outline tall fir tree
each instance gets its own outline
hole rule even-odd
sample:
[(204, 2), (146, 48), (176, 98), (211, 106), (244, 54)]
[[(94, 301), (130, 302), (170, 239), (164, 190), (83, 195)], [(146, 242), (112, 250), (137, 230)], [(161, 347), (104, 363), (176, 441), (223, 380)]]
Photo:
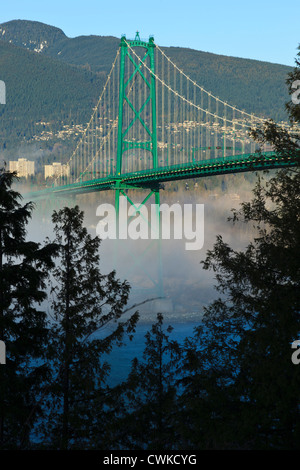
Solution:
[(121, 394), (118, 400), (123, 402), (123, 413), (120, 413), (117, 420), (111, 445), (115, 448), (126, 449), (152, 449), (159, 450), (174, 449), (176, 445), (176, 438), (178, 431), (177, 410), (176, 406), (177, 398), (177, 383), (181, 354), (181, 348), (177, 341), (169, 339), (173, 328), (170, 326), (165, 328), (163, 322), (163, 315), (159, 312), (157, 319), (145, 336), (145, 346), (142, 358), (135, 358), (132, 362), (131, 369), (127, 379), (120, 387)]
[(53, 267), (53, 258), (56, 248), (54, 244), (46, 244), (42, 246), (36, 242), (26, 240), (26, 228), (32, 213), (33, 205), (30, 201), (22, 206), (20, 194), (12, 188), (14, 182), (17, 178), (15, 174), (2, 169), (0, 173), (0, 340), (4, 341), (7, 355), (6, 364), (0, 367), (0, 448), (6, 449), (10, 448), (14, 449), (28, 447), (30, 443), (30, 432), (35, 421), (42, 410), (36, 405), (41, 388), (48, 375), (49, 371), (45, 358), (48, 333), (47, 319), (45, 312), (40, 310), (39, 306), (46, 298), (46, 282), (49, 269)]
[[(232, 223), (251, 223), (255, 227), (256, 235), (244, 251), (236, 251), (219, 236), (212, 250), (208, 252), (203, 268), (214, 271), (220, 296), (206, 309), (203, 322), (196, 330), (192, 345), (188, 344), (186, 350), (186, 383), (185, 396), (189, 420), (184, 421), (190, 423), (186, 430), (187, 442), (194, 446), (204, 441), (209, 448), (264, 449), (299, 449), (300, 436), (299, 415), (299, 396), (300, 378), (299, 371), (291, 359), (292, 352), (291, 344), (300, 337), (300, 273), (299, 269), (300, 251), (300, 143), (299, 132), (295, 128), (290, 134), (269, 120), (262, 128), (252, 130), (252, 136), (262, 144), (269, 141), (277, 153), (293, 162), (294, 166), (258, 178), (253, 199), (242, 204), (240, 210), (233, 212)], [(299, 122), (299, 106), (287, 105), (293, 123)], [(300, 74), (297, 67), (288, 80), (288, 85)], [(196, 393), (200, 400), (193, 400)], [(206, 413), (202, 412), (206, 403)]]
[[(106, 379), (109, 373), (109, 365), (104, 359), (104, 355), (110, 352), (113, 345), (121, 345), (124, 334), (133, 332), (138, 318), (137, 312), (121, 322), (121, 317), (128, 300), (130, 288), (129, 284), (116, 278), (116, 273), (102, 274), (100, 270), (100, 238), (91, 236), (83, 225), (84, 213), (76, 206), (72, 208), (66, 207), (58, 212), (54, 211), (52, 218), (54, 225), (55, 241), (60, 247), (58, 263), (52, 274), (53, 278), (52, 293), (53, 297), (52, 312), (54, 319), (52, 327), (52, 344), (50, 355), (55, 380), (50, 388), (48, 418), (44, 426), (45, 443), (48, 447), (60, 449), (79, 448), (87, 448), (97, 426), (104, 428), (105, 413), (104, 408), (105, 398), (108, 393)], [(110, 333), (104, 335), (105, 329), (108, 325), (112, 326)], [(102, 415), (102, 423), (97, 420), (98, 415)], [(103, 444), (98, 441), (98, 449)]]

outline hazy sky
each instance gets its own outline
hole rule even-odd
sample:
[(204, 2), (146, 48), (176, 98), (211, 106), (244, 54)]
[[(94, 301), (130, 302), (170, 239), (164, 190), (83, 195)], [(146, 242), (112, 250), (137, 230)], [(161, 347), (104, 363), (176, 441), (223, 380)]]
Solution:
[(118, 0), (53, 0), (46, 2), (39, 0), (1, 0), (0, 23), (16, 19), (25, 19), (39, 21), (59, 27), (70, 37), (82, 35), (110, 35), (118, 37), (124, 34), (129, 38), (134, 37), (136, 30), (140, 32), (141, 39), (154, 35), (156, 43), (162, 46), (180, 46), (220, 54), (255, 59), (294, 66), (300, 38), (299, 20), (300, 16), (300, 0), (253, 0), (249, 1), (237, 0), (152, 0), (148, 2), (133, 0), (128, 2)]

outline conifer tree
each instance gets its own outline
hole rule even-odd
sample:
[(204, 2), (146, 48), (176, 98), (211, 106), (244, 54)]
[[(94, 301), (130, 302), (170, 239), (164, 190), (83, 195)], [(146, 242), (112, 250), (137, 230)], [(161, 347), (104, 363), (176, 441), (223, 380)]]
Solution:
[[(300, 436), (299, 415), (299, 398), (300, 378), (299, 371), (292, 361), (292, 343), (300, 338), (300, 273), (299, 269), (300, 251), (300, 139), (297, 129), (290, 134), (270, 120), (261, 128), (252, 130), (252, 134), (260, 143), (269, 142), (280, 156), (293, 162), (294, 166), (258, 177), (251, 201), (242, 204), (240, 210), (233, 211), (232, 222), (253, 224), (256, 234), (244, 251), (236, 251), (219, 236), (213, 248), (208, 253), (203, 266), (215, 273), (219, 297), (205, 311), (203, 323), (196, 330), (191, 346), (187, 345), (185, 367), (187, 373), (185, 394), (187, 418), (184, 422), (189, 424), (186, 428), (187, 442), (196, 447), (202, 440), (208, 448), (285, 449), (299, 449)], [(299, 122), (299, 106), (289, 106), (292, 122)], [(298, 67), (288, 80), (300, 76)], [(198, 396), (199, 400), (193, 400), (192, 396)]]
[(127, 380), (121, 388), (123, 393), (122, 397), (124, 401), (124, 413), (117, 422), (117, 426), (114, 446), (118, 445), (124, 449), (173, 449), (176, 445), (175, 441), (177, 433), (177, 410), (176, 406), (177, 394), (177, 376), (181, 355), (181, 350), (178, 342), (170, 339), (169, 337), (173, 329), (171, 326), (164, 328), (163, 321), (163, 316), (160, 312), (157, 316), (157, 321), (145, 335), (145, 346), (142, 358), (135, 358), (132, 362), (131, 369)]
[(55, 245), (49, 243), (42, 246), (36, 242), (26, 240), (26, 228), (32, 213), (33, 205), (30, 201), (22, 206), (20, 194), (12, 188), (17, 175), (2, 169), (0, 173), (0, 339), (6, 344), (6, 364), (0, 367), (0, 448), (10, 448), (14, 449), (28, 446), (30, 442), (30, 431), (41, 410), (36, 404), (41, 387), (49, 372), (45, 356), (48, 334), (47, 321), (45, 312), (40, 310), (39, 306), (46, 297), (46, 281), (49, 269), (54, 266)]
[[(60, 246), (57, 266), (53, 272), (52, 294), (53, 298), (52, 308), (54, 319), (52, 327), (52, 345), (50, 357), (54, 368), (54, 378), (49, 397), (49, 416), (44, 430), (47, 446), (60, 449), (79, 448), (87, 448), (97, 426), (104, 427), (104, 404), (107, 392), (106, 381), (110, 368), (102, 355), (109, 353), (113, 345), (120, 345), (125, 333), (132, 333), (138, 317), (135, 313), (124, 321), (120, 320), (129, 295), (130, 287), (127, 281), (117, 280), (115, 271), (103, 275), (100, 270), (100, 238), (91, 236), (83, 225), (84, 213), (76, 206), (72, 208), (66, 207), (58, 212), (54, 211), (52, 218), (54, 224), (55, 242)], [(97, 415), (102, 415), (102, 424), (96, 420)], [(104, 329), (111, 325), (110, 332), (106, 334)], [(100, 441), (97, 448), (101, 448)]]

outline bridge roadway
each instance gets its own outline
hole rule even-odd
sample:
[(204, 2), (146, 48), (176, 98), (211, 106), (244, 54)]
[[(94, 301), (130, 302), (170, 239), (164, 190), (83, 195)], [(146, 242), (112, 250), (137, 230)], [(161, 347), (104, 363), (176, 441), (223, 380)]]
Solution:
[(174, 165), (154, 169), (150, 169), (129, 173), (109, 176), (104, 178), (87, 180), (61, 186), (54, 186), (38, 191), (28, 193), (26, 197), (40, 197), (44, 198), (51, 194), (56, 195), (78, 194), (92, 192), (117, 189), (115, 187), (152, 188), (159, 187), (160, 183), (177, 180), (244, 172), (281, 168), (295, 165), (296, 161), (290, 156), (280, 156), (273, 152), (264, 152), (266, 153), (249, 154), (245, 154), (222, 158)]

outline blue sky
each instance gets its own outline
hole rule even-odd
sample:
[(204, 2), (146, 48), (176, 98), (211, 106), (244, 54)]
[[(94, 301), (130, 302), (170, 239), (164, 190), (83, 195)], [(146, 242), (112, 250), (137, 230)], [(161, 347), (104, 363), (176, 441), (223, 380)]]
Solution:
[(181, 46), (225, 55), (255, 59), (294, 66), (298, 46), (300, 42), (300, 0), (254, 0), (250, 1), (240, 0), (179, 0), (159, 0), (143, 1), (131, 0), (127, 2), (123, 0), (53, 0), (46, 2), (39, 0), (1, 0), (0, 23), (16, 19), (25, 19), (39, 21), (59, 27), (70, 37), (82, 35), (110, 35), (118, 37), (125, 33), (128, 38), (133, 37), (138, 29), (142, 38), (148, 38), (150, 34), (154, 35), (156, 43), (162, 46)]

